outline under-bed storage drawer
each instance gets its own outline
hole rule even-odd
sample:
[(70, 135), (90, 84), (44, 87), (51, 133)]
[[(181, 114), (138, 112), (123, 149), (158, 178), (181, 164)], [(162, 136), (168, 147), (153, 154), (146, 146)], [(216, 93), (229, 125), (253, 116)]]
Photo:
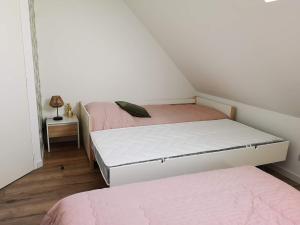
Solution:
[(48, 129), (49, 137), (52, 138), (59, 137), (72, 136), (76, 136), (78, 131), (77, 130), (77, 124), (65, 124), (67, 125), (53, 126), (49, 126)]
[(266, 144), (255, 147), (243, 147), (236, 149), (199, 154), (166, 159), (167, 160), (159, 160), (114, 167), (110, 168), (110, 186), (114, 186), (137, 182), (163, 178), (167, 177), (200, 172), (204, 171), (229, 168), (243, 166), (256, 166), (283, 161), (286, 159), (289, 143), (288, 141), (282, 141), (282, 142)]

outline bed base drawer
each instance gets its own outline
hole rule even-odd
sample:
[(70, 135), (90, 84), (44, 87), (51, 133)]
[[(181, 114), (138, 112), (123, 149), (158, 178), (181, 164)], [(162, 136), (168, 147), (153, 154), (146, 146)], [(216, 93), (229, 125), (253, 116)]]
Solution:
[(187, 156), (180, 157), (134, 164), (115, 167), (110, 168), (110, 186), (114, 186), (131, 183), (163, 178), (167, 177), (199, 172), (204, 171), (242, 166), (258, 166), (282, 161), (286, 160), (289, 143), (288, 141), (281, 142), (262, 145), (255, 147), (247, 147), (230, 150)]

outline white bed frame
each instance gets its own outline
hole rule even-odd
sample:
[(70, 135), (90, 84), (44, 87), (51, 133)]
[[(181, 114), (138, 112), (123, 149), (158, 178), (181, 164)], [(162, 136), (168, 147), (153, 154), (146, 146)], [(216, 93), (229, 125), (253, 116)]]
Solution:
[[(161, 160), (147, 162), (114, 167), (110, 168), (110, 181), (109, 186), (114, 186), (129, 183), (144, 181), (185, 174), (216, 169), (220, 169), (246, 165), (250, 165), (255, 166), (273, 163), (286, 160), (289, 143), (288, 141), (282, 141), (284, 142), (273, 143), (257, 146), (245, 147), (227, 151), (222, 151), (202, 154), (175, 158), (161, 161)], [(136, 104), (189, 104), (191, 103), (205, 105), (216, 109), (227, 115), (230, 119), (235, 120), (236, 114), (236, 108), (232, 106), (224, 104), (200, 97), (196, 97), (189, 99), (163, 100), (158, 101), (138, 102)], [(93, 131), (91, 117), (81, 101), (80, 106), (80, 120), (84, 146), (91, 165), (94, 168), (95, 159), (90, 136), (90, 132)]]

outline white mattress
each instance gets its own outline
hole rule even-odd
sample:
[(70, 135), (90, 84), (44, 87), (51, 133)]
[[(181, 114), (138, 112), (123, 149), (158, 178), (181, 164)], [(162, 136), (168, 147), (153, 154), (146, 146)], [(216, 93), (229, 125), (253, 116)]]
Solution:
[(153, 160), (158, 160), (187, 155), (204, 153), (216, 151), (221, 151), (253, 145), (257, 145), (282, 141), (282, 139), (231, 120), (223, 119), (224, 120), (203, 121), (158, 125), (124, 128), (107, 130), (92, 132), (91, 136), (95, 150), (101, 157), (104, 164), (108, 167), (112, 167), (135, 163), (143, 162)]

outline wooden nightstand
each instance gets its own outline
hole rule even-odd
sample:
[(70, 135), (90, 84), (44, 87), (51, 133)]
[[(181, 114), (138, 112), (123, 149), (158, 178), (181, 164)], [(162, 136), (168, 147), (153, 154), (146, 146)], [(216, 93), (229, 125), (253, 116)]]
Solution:
[(79, 125), (79, 121), (75, 114), (74, 116), (70, 118), (68, 117), (64, 117), (63, 120), (57, 121), (53, 120), (52, 118), (48, 118), (46, 121), (47, 138), (48, 146), (48, 152), (50, 152), (50, 138), (57, 138), (66, 137), (77, 136), (78, 149), (79, 147), (80, 149), (80, 138)]

